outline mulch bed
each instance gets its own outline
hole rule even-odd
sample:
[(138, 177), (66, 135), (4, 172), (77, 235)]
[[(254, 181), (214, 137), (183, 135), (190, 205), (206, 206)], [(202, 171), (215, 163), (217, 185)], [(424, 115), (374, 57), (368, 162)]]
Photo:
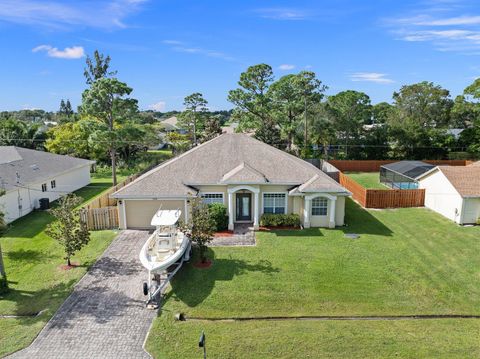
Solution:
[(261, 226), (260, 228), (259, 226), (259, 231), (268, 231), (285, 230), (299, 230), (302, 229), (298, 227), (282, 226), (268, 226), (270, 227)]
[(67, 271), (65, 270), (70, 270), (80, 266), (80, 264), (76, 262), (71, 262), (71, 264), (70, 266), (66, 264), (63, 264), (58, 267), (59, 269), (63, 270)]
[(226, 230), (228, 231), (224, 231), (216, 232), (214, 235), (214, 237), (230, 237), (234, 236), (234, 232), (232, 231)]
[(207, 262), (198, 262), (193, 264), (193, 266), (199, 269), (203, 269), (210, 268), (212, 266), (213, 262), (210, 260), (205, 261)]

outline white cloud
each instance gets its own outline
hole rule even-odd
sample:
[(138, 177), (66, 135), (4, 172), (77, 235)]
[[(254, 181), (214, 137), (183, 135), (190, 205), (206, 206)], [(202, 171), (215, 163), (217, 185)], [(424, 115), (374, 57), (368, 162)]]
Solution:
[(124, 20), (131, 14), (139, 11), (144, 0), (105, 0), (69, 1), (51, 0), (47, 1), (35, 0), (0, 0), (0, 21), (30, 25), (47, 27), (57, 29), (69, 29), (73, 26), (84, 27), (90, 27), (110, 29), (127, 27)]
[(278, 69), (284, 71), (286, 71), (294, 69), (296, 66), (292, 64), (283, 64), (279, 66), (278, 65)]
[(448, 26), (471, 25), (480, 25), (480, 16), (457, 16), (459, 17), (454, 17), (435, 19), (433, 18), (421, 20), (412, 23), (415, 25), (424, 26)]
[(395, 82), (391, 79), (386, 77), (388, 75), (383, 73), (369, 72), (358, 72), (350, 75), (350, 77), (351, 81), (358, 82), (372, 82), (382, 84), (387, 84)]
[(59, 58), (66, 59), (77, 59), (81, 58), (85, 56), (84, 48), (80, 46), (66, 47), (65, 49), (61, 50), (55, 47), (48, 45), (41, 45), (36, 47), (31, 51), (34, 52), (45, 51), (49, 57)]
[(160, 112), (164, 112), (166, 108), (166, 102), (164, 101), (159, 101), (159, 102), (149, 105), (149, 109)]
[[(452, 51), (468, 53), (478, 53), (480, 50), (480, 16), (474, 13), (466, 14), (468, 10), (466, 4), (461, 4), (457, 1), (442, 1), (444, 5), (440, 8), (437, 7), (438, 3), (433, 2), (426, 4), (429, 6), (422, 8), (414, 9), (415, 13), (411, 16), (407, 16), (391, 18), (384, 21), (385, 25), (391, 28), (391, 31), (398, 40), (413, 42), (424, 42), (431, 43), (438, 51)], [(472, 8), (472, 10), (478, 13), (478, 9)]]
[(233, 57), (220, 51), (213, 50), (207, 49), (200, 47), (193, 47), (181, 41), (175, 40), (164, 40), (161, 42), (170, 47), (173, 51), (191, 54), (196, 54), (205, 56), (209, 57), (218, 58), (228, 61), (238, 61)]
[(296, 9), (290, 8), (262, 8), (260, 9), (256, 9), (255, 12), (264, 18), (278, 20), (301, 20), (306, 19), (309, 15), (307, 11), (303, 10)]

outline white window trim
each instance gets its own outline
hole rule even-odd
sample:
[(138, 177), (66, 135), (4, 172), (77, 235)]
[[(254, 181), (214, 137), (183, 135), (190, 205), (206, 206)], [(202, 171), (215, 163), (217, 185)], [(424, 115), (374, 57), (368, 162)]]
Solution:
[[(311, 199), (310, 212), (311, 216), (318, 217), (328, 217), (329, 213), (329, 202), (330, 202), (328, 198), (323, 196), (318, 196), (316, 197)], [(313, 214), (313, 207), (314, 209), (313, 201), (316, 199), (322, 199), (326, 200), (326, 213), (323, 215), (321, 215)], [(321, 208), (320, 206), (319, 208)]]
[(284, 194), (285, 196), (285, 202), (284, 207), (285, 209), (284, 214), (288, 214), (288, 191), (284, 192), (280, 192), (276, 191), (278, 192), (262, 192), (261, 199), (262, 200), (261, 207), (261, 214), (264, 214), (264, 195), (267, 194)]
[(222, 204), (225, 205), (225, 197), (226, 197), (224, 192), (200, 192), (199, 195), (201, 199), (204, 195), (222, 195)]

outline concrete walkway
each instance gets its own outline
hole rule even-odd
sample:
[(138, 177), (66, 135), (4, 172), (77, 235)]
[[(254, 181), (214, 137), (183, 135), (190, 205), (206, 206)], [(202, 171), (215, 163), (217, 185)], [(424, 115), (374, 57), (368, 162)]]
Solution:
[(255, 237), (255, 233), (253, 229), (253, 223), (243, 223), (239, 224), (237, 223), (235, 227), (232, 235), (224, 236), (216, 236), (209, 245), (213, 247), (218, 246), (253, 246), (256, 244)]
[(143, 349), (144, 341), (156, 312), (145, 308), (142, 284), (146, 279), (147, 274), (139, 262), (138, 253), (148, 237), (148, 232), (127, 230), (120, 233), (101, 257), (76, 286), (73, 292), (67, 299), (29, 347), (12, 355), (12, 358), (151, 358)]

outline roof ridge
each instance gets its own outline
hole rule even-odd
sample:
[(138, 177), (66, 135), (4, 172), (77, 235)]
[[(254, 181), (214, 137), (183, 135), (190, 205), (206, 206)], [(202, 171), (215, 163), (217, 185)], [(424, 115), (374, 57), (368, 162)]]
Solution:
[(155, 173), (159, 170), (171, 164), (202, 147), (204, 147), (209, 144), (228, 134), (222, 134), (217, 136), (212, 139), (192, 148), (189, 150), (164, 162), (155, 167), (143, 174), (138, 177), (127, 185), (120, 188), (110, 195), (114, 196), (117, 192), (122, 191), (127, 188), (131, 186), (140, 180), (146, 178)]
[(264, 173), (261, 172), (255, 168), (244, 161), (242, 161), (242, 162), (231, 170), (226, 173), (222, 176), (221, 182), (223, 182), (227, 180), (237, 174), (244, 169), (246, 169), (262, 177), (268, 182), (268, 181)]
[(322, 174), (322, 177), (328, 178), (329, 181), (333, 183), (338, 184), (338, 182), (337, 182), (320, 169), (312, 164), (296, 156), (272, 146), (265, 143), (253, 137), (247, 136), (251, 139), (262, 144), (271, 151), (274, 152), (279, 152), (286, 156), (289, 160), (297, 163), (306, 168), (313, 169), (317, 172), (318, 175)]

